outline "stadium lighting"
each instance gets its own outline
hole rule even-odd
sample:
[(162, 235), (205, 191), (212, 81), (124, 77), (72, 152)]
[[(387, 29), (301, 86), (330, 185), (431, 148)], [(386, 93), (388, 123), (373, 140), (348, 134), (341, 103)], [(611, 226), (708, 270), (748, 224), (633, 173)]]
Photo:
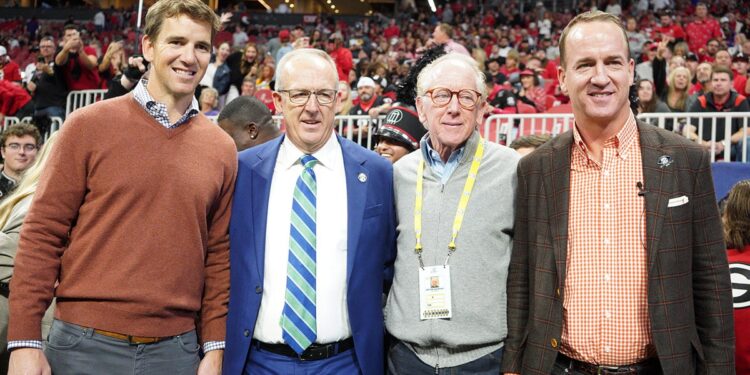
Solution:
[(432, 12), (436, 12), (436, 7), (434, 1), (435, 0), (428, 0), (428, 3)]
[(339, 9), (336, 9), (335, 12), (337, 15), (339, 13)]
[(258, 0), (258, 2), (267, 10), (265, 11), (270, 11), (271, 9), (271, 7), (263, 0)]
[(333, 4), (332, 3), (330, 7), (332, 8), (330, 9), (334, 9), (337, 7)]

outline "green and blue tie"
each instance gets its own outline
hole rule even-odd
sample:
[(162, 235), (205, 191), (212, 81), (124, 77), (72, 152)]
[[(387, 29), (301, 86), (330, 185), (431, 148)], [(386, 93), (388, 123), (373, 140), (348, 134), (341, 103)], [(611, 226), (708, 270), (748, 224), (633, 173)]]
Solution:
[(318, 162), (312, 155), (304, 155), (301, 159), (304, 169), (296, 182), (294, 191), (291, 218), (291, 225), (285, 299), (285, 303), (281, 318), (282, 336), (288, 345), (300, 354), (315, 341), (317, 335), (316, 310), (316, 177), (312, 167)]

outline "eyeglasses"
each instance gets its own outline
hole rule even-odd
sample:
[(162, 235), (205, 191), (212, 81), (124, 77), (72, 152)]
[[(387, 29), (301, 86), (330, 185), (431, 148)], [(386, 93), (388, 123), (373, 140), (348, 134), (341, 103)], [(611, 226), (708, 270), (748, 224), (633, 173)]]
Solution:
[(337, 91), (332, 89), (325, 89), (310, 91), (312, 90), (298, 89), (294, 89), (290, 90), (279, 90), (276, 92), (285, 93), (289, 96), (289, 100), (292, 104), (299, 105), (305, 105), (308, 101), (311, 95), (314, 94), (316, 99), (320, 105), (330, 105), (336, 99)]
[(3, 146), (6, 148), (14, 151), (18, 151), (22, 148), (24, 149), (23, 150), (27, 152), (31, 152), (37, 149), (37, 146), (33, 144), (24, 144), (22, 145), (18, 143), (10, 143), (10, 144)]
[(446, 88), (434, 88), (426, 92), (431, 98), (433, 104), (439, 107), (447, 106), (450, 102), (455, 94), (458, 99), (458, 102), (461, 107), (468, 110), (473, 110), (476, 106), (482, 96), (478, 91), (470, 89), (463, 89), (456, 91), (450, 90)]

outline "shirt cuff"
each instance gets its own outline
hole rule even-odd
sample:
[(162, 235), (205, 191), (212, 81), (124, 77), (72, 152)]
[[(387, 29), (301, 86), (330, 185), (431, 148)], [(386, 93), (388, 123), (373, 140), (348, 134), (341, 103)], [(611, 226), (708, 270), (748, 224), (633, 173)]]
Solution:
[(223, 350), (225, 347), (225, 341), (211, 341), (204, 343), (203, 348), (204, 353), (215, 350)]
[(42, 341), (36, 340), (19, 340), (17, 341), (12, 341), (8, 342), (7, 348), (8, 350), (20, 348), (26, 348), (43, 349), (43, 345)]

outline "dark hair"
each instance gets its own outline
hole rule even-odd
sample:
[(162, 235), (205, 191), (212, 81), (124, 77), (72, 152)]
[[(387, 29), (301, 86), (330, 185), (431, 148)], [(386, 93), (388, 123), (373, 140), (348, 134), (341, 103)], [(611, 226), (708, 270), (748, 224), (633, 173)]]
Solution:
[(17, 123), (7, 128), (0, 136), (0, 145), (5, 148), (5, 143), (9, 137), (14, 136), (19, 137), (28, 136), (32, 136), (35, 140), (36, 145), (38, 146), (40, 142), (41, 137), (40, 133), (38, 129), (35, 125), (27, 123)]
[(731, 69), (727, 67), (714, 64), (712, 64), (712, 72), (710, 78), (713, 79), (714, 75), (718, 73), (724, 73), (729, 75), (729, 81), (732, 81), (734, 77)]
[(650, 80), (646, 79), (639, 79), (636, 84), (636, 89), (640, 91), (641, 84), (645, 82), (651, 85), (652, 91), (652, 96), (651, 100), (644, 102), (638, 97), (639, 108), (641, 113), (651, 113), (655, 111), (658, 100), (654, 83)]
[(406, 77), (397, 84), (397, 101), (406, 105), (415, 106), (415, 99), (417, 95), (417, 79), (421, 71), (428, 65), (441, 56), (447, 54), (443, 45), (437, 45), (426, 50), (422, 56), (413, 64)]
[(275, 126), (273, 122), (271, 113), (269, 109), (265, 104), (255, 97), (243, 96), (239, 96), (227, 104), (222, 110), (217, 118), (217, 122), (221, 122), (227, 120), (235, 127), (241, 127), (250, 123), (255, 123), (258, 127), (260, 131), (264, 131)]
[(750, 245), (750, 180), (744, 180), (737, 183), (729, 192), (724, 213), (724, 235), (728, 248), (733, 248), (741, 251), (745, 246)]

